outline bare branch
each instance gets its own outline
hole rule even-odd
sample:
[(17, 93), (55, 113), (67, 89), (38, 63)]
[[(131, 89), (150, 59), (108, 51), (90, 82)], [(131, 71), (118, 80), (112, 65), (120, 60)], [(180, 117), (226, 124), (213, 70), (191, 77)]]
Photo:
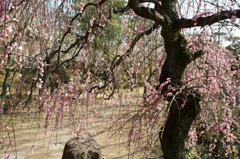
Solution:
[(169, 28), (169, 21), (167, 21), (168, 17), (165, 17), (158, 12), (151, 8), (142, 7), (140, 6), (139, 8), (139, 1), (137, 0), (129, 0), (128, 5), (137, 15), (142, 17), (148, 19), (152, 20), (159, 25), (160, 25), (167, 28), (168, 26)]
[[(102, 0), (98, 3), (91, 3), (91, 2), (86, 4), (83, 8), (83, 11), (82, 12), (75, 15), (71, 20), (66, 31), (63, 35), (59, 43), (59, 45), (58, 49), (55, 50), (50, 53), (51, 54), (44, 59), (49, 59), (53, 58), (55, 54), (60, 53), (61, 48), (62, 50), (62, 45), (66, 37), (71, 31), (72, 27), (71, 29), (72, 24), (76, 18), (77, 19), (79, 16), (83, 16), (82, 15), (86, 9), (90, 6), (94, 6), (96, 7), (101, 6), (105, 1), (106, 3), (106, 0)], [(73, 47), (76, 45), (77, 45), (77, 44), (79, 40), (77, 40), (73, 43), (75, 44), (70, 46)], [(100, 28), (103, 26), (98, 25), (99, 28), (100, 26)]]
[(119, 9), (114, 8), (113, 12), (114, 14), (121, 13), (123, 14), (124, 13), (130, 9), (127, 5), (126, 7), (122, 8), (117, 8)]
[(158, 5), (160, 1), (161, 0), (139, 0), (139, 3), (155, 3), (153, 4)]
[(190, 19), (186, 19), (184, 18), (176, 20), (173, 25), (177, 29), (185, 28), (189, 28), (199, 26), (203, 27), (204, 26), (209, 25), (209, 26), (215, 23), (219, 22), (223, 20), (230, 19), (233, 17), (231, 16), (237, 16), (235, 17), (240, 18), (240, 8), (239, 10), (229, 11), (224, 11), (217, 13), (216, 14), (205, 17), (200, 17), (195, 20), (197, 21)]
[(200, 57), (205, 53), (203, 50), (200, 50), (194, 53), (192, 58), (194, 58), (191, 60), (195, 60)]
[[(112, 70), (116, 67), (119, 66), (124, 59), (124, 57), (129, 56), (129, 55), (133, 50), (134, 47), (139, 40), (145, 35), (150, 35), (155, 29), (159, 27), (159, 25), (155, 23), (154, 25), (149, 28), (149, 29), (144, 32), (138, 34), (132, 41), (129, 48), (128, 49), (124, 54), (125, 55), (120, 56), (116, 56), (116, 57), (112, 62), (111, 66), (111, 70)], [(119, 57), (118, 59), (117, 61), (117, 57)]]

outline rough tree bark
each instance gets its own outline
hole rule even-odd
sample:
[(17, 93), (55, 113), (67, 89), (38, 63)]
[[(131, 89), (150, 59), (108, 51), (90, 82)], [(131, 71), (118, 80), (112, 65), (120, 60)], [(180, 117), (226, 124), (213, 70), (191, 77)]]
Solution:
[[(193, 121), (195, 120), (200, 111), (199, 98), (199, 94), (190, 93), (187, 97), (183, 91), (182, 93), (177, 94), (175, 99), (168, 98), (169, 101), (173, 100), (169, 106), (170, 111), (169, 112), (168, 118), (165, 124), (159, 134), (160, 139), (162, 147), (163, 154), (165, 159), (180, 159), (184, 158), (185, 150), (184, 151), (185, 144), (185, 140), (188, 136), (188, 133)], [(163, 66), (160, 78), (160, 83), (165, 82), (167, 78), (170, 78), (172, 83), (178, 86), (182, 86), (182, 76), (187, 65), (194, 59), (191, 53), (187, 50), (186, 45), (186, 40), (183, 36), (179, 31), (170, 30), (163, 28), (161, 33), (164, 39), (165, 47), (167, 55), (167, 58)], [(186, 101), (184, 108), (180, 108), (183, 103), (185, 99)], [(167, 87), (165, 87), (162, 92), (166, 91)]]

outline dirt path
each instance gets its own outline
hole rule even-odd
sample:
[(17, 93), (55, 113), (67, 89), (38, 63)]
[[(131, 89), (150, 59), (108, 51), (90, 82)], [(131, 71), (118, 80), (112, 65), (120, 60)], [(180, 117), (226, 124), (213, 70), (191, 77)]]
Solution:
[[(69, 127), (68, 121), (65, 121), (64, 126), (58, 131), (58, 135), (57, 140), (53, 131), (49, 130), (47, 132), (47, 137), (44, 143), (44, 138), (46, 129), (42, 128), (33, 128), (31, 130), (29, 124), (19, 124), (17, 121), (14, 127), (15, 129), (15, 133), (17, 152), (17, 159), (61, 159), (64, 146), (68, 139), (74, 136), (68, 135)], [(100, 117), (94, 124), (92, 128), (88, 131), (90, 132), (92, 138), (96, 140), (99, 144), (105, 159), (123, 159), (128, 158), (128, 153), (125, 147), (127, 142), (128, 136), (127, 132), (123, 133), (120, 137), (117, 135), (112, 138), (109, 141), (108, 130), (106, 127), (106, 123), (103, 117)], [(130, 154), (130, 158), (138, 159), (143, 158), (145, 152), (141, 151), (134, 151)], [(16, 158), (16, 154), (14, 151), (14, 143), (11, 145), (13, 146), (8, 148), (7, 152), (11, 154), (9, 159), (13, 159)], [(4, 159), (6, 157), (5, 152), (8, 146), (5, 146), (4, 149), (0, 150), (0, 159)], [(34, 149), (31, 155), (31, 148), (34, 144)], [(150, 157), (153, 159), (158, 159), (155, 157)], [(107, 114), (106, 112), (103, 114)]]

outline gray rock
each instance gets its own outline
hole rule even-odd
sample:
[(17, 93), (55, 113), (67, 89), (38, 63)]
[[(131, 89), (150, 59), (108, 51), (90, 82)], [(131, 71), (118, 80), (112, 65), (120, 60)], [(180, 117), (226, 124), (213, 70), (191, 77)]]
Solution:
[(100, 147), (96, 141), (92, 139), (89, 139), (77, 137), (76, 138), (70, 139), (65, 145), (65, 146), (62, 159), (102, 159), (102, 156), (101, 152)]

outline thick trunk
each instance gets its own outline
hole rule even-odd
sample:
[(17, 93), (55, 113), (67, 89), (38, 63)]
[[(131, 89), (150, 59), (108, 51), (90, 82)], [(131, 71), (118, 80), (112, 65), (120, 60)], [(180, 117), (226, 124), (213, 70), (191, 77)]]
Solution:
[(199, 100), (190, 94), (187, 99), (188, 100), (185, 105), (183, 109), (180, 110), (179, 105), (183, 104), (183, 100), (179, 98), (176, 102), (173, 102), (170, 108), (170, 114), (167, 121), (166, 122), (164, 127), (162, 127), (162, 130), (159, 135), (162, 147), (163, 154), (165, 159), (183, 159), (185, 155), (185, 149), (184, 151), (185, 144), (185, 140), (188, 136), (188, 133), (193, 121), (195, 120), (197, 116), (200, 111)]
[[(185, 139), (187, 138), (190, 127), (200, 111), (199, 100), (199, 95), (191, 93), (190, 95), (186, 96), (184, 92), (178, 94), (174, 100), (172, 98), (168, 98), (169, 103), (169, 108), (170, 110), (165, 124), (162, 128), (159, 135), (162, 147), (163, 155), (165, 159), (183, 159), (185, 153), (184, 149), (185, 143)], [(176, 86), (180, 86), (182, 83), (182, 76), (186, 67), (191, 61), (192, 57), (190, 52), (186, 48), (186, 40), (180, 32), (169, 30), (162, 28), (162, 35), (164, 39), (166, 52), (167, 54), (167, 58), (163, 66), (160, 78), (160, 83), (165, 82), (167, 78), (170, 78), (172, 83)], [(186, 101), (185, 107), (181, 108), (181, 106), (185, 99)], [(162, 91), (164, 93), (167, 89), (167, 85)]]

